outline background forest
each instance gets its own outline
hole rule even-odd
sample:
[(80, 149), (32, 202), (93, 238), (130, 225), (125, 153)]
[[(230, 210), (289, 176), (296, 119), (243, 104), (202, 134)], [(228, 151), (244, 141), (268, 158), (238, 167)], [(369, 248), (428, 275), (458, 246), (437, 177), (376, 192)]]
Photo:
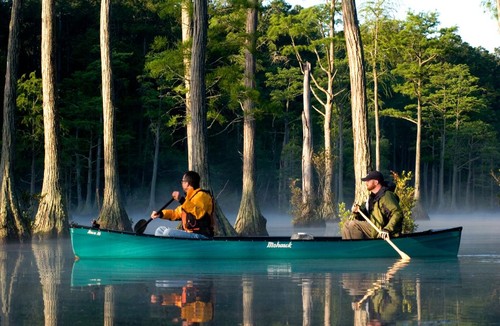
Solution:
[[(500, 48), (493, 53), (464, 43), (454, 28), (439, 29), (439, 16), (434, 13), (411, 13), (402, 21), (391, 18), (391, 9), (383, 0), (358, 9), (367, 77), (368, 118), (373, 166), (387, 175), (414, 171), (417, 157), (420, 163), (420, 201), (428, 211), (498, 210), (498, 184), (492, 174), (499, 174), (500, 85)], [(263, 4), (259, 11), (255, 91), (250, 95), (255, 103), (256, 194), (261, 209), (289, 213), (293, 189), (301, 179), (303, 85), (302, 62), (310, 62), (313, 143), (315, 159), (315, 189), (321, 192), (324, 173), (320, 164), (325, 147), (325, 134), (330, 135), (334, 170), (333, 187), (334, 202), (352, 203), (354, 193), (353, 152), (348, 67), (340, 8), (335, 9), (335, 25), (329, 24), (332, 12), (324, 5), (307, 8), (293, 7), (279, 0)], [(117, 156), (122, 197), (129, 212), (146, 213), (168, 199), (172, 190), (179, 188), (180, 177), (187, 168), (185, 105), (180, 1), (118, 0), (112, 2), (110, 26), (116, 117)], [(71, 215), (96, 214), (102, 200), (102, 110), (99, 35), (99, 1), (89, 0), (56, 1), (56, 79), (61, 128), (61, 155), (64, 192)], [(237, 212), (242, 186), (243, 112), (241, 108), (245, 33), (245, 6), (240, 1), (209, 1), (209, 22), (206, 67), (208, 118), (208, 157), (212, 189), (226, 212)], [(16, 122), (16, 174), (21, 195), (21, 207), (28, 214), (35, 214), (43, 176), (43, 124), (41, 66), (41, 0), (24, 0), (21, 12)], [(4, 84), (11, 1), (0, 1), (0, 75)], [(421, 153), (416, 154), (417, 106), (422, 107)], [(334, 44), (333, 66), (325, 66), (329, 59), (329, 44)], [(330, 121), (327, 134), (324, 130), (326, 119)]]

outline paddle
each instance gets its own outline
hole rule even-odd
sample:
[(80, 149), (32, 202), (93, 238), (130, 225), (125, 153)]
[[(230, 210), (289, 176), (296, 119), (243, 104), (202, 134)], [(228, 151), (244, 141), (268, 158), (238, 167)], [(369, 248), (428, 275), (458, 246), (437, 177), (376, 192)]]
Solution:
[[(146, 229), (147, 225), (154, 219), (150, 217), (147, 221), (143, 219), (140, 220), (135, 224), (134, 229), (135, 233), (141, 235), (139, 234), (143, 234)], [(165, 205), (158, 210), (158, 212), (162, 211), (164, 209), (174, 201), (174, 198), (171, 198)]]
[[(387, 238), (383, 239), (387, 242), (396, 250), (403, 260), (410, 260), (410, 256), (409, 256), (398, 248), (390, 239), (388, 236)], [(380, 234), (382, 232), (366, 215), (360, 210), (358, 210), (358, 211), (365, 220)]]

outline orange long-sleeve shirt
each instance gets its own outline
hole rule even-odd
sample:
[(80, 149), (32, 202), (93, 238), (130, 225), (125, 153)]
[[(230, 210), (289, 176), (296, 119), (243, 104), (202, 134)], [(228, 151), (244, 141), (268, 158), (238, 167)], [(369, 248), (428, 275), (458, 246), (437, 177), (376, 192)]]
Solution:
[(212, 198), (209, 193), (205, 192), (199, 188), (197, 189), (189, 189), (185, 197), (185, 201), (175, 209), (167, 209), (162, 211), (163, 215), (162, 218), (174, 221), (181, 220), (183, 210), (188, 213), (192, 214), (196, 219), (200, 219), (207, 214), (212, 214), (213, 208)]

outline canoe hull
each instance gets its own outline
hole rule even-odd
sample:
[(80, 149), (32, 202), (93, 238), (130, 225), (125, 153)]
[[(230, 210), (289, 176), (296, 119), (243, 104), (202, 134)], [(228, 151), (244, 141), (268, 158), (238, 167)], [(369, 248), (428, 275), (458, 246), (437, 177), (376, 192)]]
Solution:
[[(73, 252), (78, 259), (165, 259), (197, 259), (201, 260), (212, 259), (332, 259), (359, 258), (399, 258), (398, 253), (387, 243), (381, 239), (367, 240), (343, 240), (339, 237), (316, 237), (312, 240), (293, 240), (289, 237), (218, 237), (209, 240), (205, 240), (157, 237), (150, 235), (137, 235), (133, 233), (94, 229), (83, 226), (72, 226), (70, 230)], [(413, 258), (420, 257), (456, 257), (459, 249), (462, 227), (457, 227), (451, 229), (421, 232), (392, 239), (396, 246)]]

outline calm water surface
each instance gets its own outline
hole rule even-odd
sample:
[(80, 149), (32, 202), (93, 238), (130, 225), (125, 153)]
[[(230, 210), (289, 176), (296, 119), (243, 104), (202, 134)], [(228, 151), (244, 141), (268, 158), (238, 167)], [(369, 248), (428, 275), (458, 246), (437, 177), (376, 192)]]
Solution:
[[(30, 243), (22, 245), (0, 245), (0, 269), (1, 325), (190, 325), (340, 325), (500, 325), (500, 216), (467, 216), (462, 219), (431, 215), (431, 221), (419, 222), (419, 230), (464, 225), (464, 231), (459, 255), (456, 259), (411, 260), (408, 264), (392, 259), (316, 261), (217, 261), (210, 262), (186, 261), (74, 261), (69, 239)], [(287, 222), (268, 215), (268, 231), (274, 236), (293, 233)], [(328, 225), (326, 229), (307, 230), (314, 235), (337, 235), (336, 225)]]

